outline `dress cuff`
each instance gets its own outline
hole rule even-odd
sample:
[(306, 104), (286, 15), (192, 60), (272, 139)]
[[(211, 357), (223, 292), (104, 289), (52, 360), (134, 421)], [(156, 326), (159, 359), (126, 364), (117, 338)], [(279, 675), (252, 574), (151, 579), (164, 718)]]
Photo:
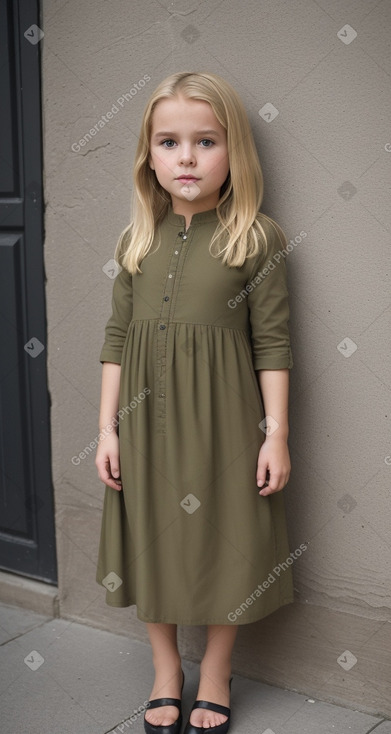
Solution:
[(289, 349), (288, 354), (286, 351), (279, 355), (274, 354), (269, 356), (266, 355), (258, 357), (254, 357), (253, 362), (254, 366), (254, 370), (258, 370), (267, 369), (267, 370), (282, 369), (286, 368), (291, 369), (293, 366), (293, 359), (291, 350)]
[(111, 362), (121, 364), (122, 358), (122, 348), (116, 349), (112, 347), (104, 346), (101, 351), (99, 359), (100, 363), (107, 362)]

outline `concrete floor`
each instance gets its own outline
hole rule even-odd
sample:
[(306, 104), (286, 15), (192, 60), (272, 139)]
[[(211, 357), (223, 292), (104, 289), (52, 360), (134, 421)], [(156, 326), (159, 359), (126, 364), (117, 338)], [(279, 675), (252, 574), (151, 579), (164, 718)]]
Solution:
[[(2, 734), (119, 734), (123, 732), (143, 732), (143, 713), (134, 714), (148, 699), (154, 679), (150, 646), (141, 642), (62, 619), (48, 617), (17, 607), (0, 605), (0, 730)], [(378, 734), (391, 734), (391, 721), (308, 698), (303, 695), (262, 684), (234, 674), (231, 692), (231, 734), (367, 734), (374, 731)], [(184, 727), (197, 691), (198, 664), (184, 660), (185, 683), (183, 699)]]

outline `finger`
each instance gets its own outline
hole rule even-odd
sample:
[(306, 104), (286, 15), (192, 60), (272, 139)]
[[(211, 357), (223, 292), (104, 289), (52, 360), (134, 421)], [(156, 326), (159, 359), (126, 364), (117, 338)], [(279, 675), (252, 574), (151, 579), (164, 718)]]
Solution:
[(275, 473), (268, 471), (265, 482), (265, 486), (261, 487), (261, 491), (259, 492), (262, 496), (266, 496), (273, 493), (273, 492), (278, 491), (279, 487), (279, 475)]
[(276, 487), (272, 487), (269, 485), (267, 485), (258, 493), (263, 496), (267, 496), (272, 494), (278, 491), (283, 488), (278, 485)]
[(109, 468), (107, 463), (105, 462), (107, 461), (97, 461), (96, 464), (98, 472), (99, 479), (104, 482), (110, 478)]
[(271, 475), (268, 483), (270, 492), (278, 491), (281, 485), (281, 475), (282, 474), (274, 472), (276, 473), (271, 473)]
[(107, 458), (106, 460), (109, 466), (109, 470), (110, 470), (112, 476), (119, 477), (120, 475), (120, 464), (119, 453), (120, 452), (116, 451), (115, 452), (107, 454)]
[(274, 494), (275, 493), (279, 490), (270, 490), (270, 488), (268, 487), (266, 487), (258, 493), (264, 497)]
[(120, 476), (119, 459), (118, 453), (114, 454), (107, 454), (105, 464), (107, 471), (111, 477), (115, 476), (116, 478)]
[(110, 460), (110, 477), (114, 483), (114, 484), (109, 485), (116, 489), (122, 489), (122, 483), (120, 475), (120, 468), (118, 462), (118, 457), (113, 458), (115, 459)]
[(257, 480), (257, 484), (259, 487), (263, 486), (268, 478), (267, 473), (268, 475), (268, 466), (267, 462), (263, 463), (265, 462), (260, 461), (257, 468), (257, 472), (256, 476)]
[(258, 493), (262, 495), (262, 496), (266, 496), (277, 492), (282, 490), (286, 485), (289, 478), (289, 473), (288, 476), (284, 475), (279, 475), (278, 481), (270, 480), (268, 485)]
[(119, 490), (119, 492), (122, 488), (122, 484), (120, 480), (117, 480), (109, 476), (99, 475), (99, 479), (106, 485), (113, 489)]
[(98, 461), (97, 464), (98, 471), (98, 475), (101, 481), (105, 484), (114, 489), (121, 490), (122, 488), (122, 482), (120, 476), (114, 478), (110, 469), (110, 462), (107, 458), (105, 461)]
[(106, 482), (107, 486), (119, 492), (120, 491), (122, 491), (122, 483), (117, 480), (115, 480), (111, 479)]
[(122, 487), (122, 482), (120, 477), (116, 478), (106, 472), (106, 476), (101, 480), (109, 487), (118, 491), (121, 491)]

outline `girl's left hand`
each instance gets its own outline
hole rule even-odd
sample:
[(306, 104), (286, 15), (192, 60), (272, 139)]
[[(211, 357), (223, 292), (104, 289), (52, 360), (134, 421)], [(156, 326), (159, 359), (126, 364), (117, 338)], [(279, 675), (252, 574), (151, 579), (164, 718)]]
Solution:
[(274, 436), (270, 436), (265, 439), (260, 449), (258, 460), (256, 479), (258, 487), (262, 487), (267, 480), (268, 485), (259, 491), (259, 495), (266, 496), (279, 491), (287, 484), (289, 478), (291, 467), (288, 445), (286, 440)]

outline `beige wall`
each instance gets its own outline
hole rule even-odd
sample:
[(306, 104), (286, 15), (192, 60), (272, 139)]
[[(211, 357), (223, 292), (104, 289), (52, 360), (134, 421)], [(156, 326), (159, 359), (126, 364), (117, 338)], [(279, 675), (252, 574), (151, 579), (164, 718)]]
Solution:
[[(163, 77), (177, 70), (210, 70), (228, 79), (243, 97), (252, 124), (265, 178), (264, 210), (279, 221), (290, 240), (305, 232), (287, 257), (291, 300), (291, 328), (294, 368), (291, 373), (290, 445), (293, 470), (285, 493), (292, 552), (305, 541), (310, 547), (294, 564), (297, 603), (256, 624), (241, 626), (234, 661), (236, 671), (324, 699), (345, 702), (363, 709), (391, 714), (390, 630), (390, 509), (391, 443), (386, 431), (390, 392), (390, 291), (387, 279), (390, 245), (389, 171), (391, 160), (390, 98), (390, 54), (391, 6), (388, 0), (308, 0), (285, 2), (278, 0), (110, 0), (45, 0), (43, 7), (43, 74), (46, 285), (49, 335), (48, 356), (59, 573), (60, 613), (65, 616), (146, 639), (144, 624), (137, 620), (134, 608), (114, 610), (105, 606), (103, 590), (94, 581), (103, 493), (94, 464), (94, 452), (75, 466), (71, 461), (97, 434), (101, 370), (98, 360), (114, 282), (104, 272), (121, 229), (127, 224), (130, 210), (131, 172), (141, 114), (149, 94)], [(196, 661), (202, 653), (204, 629), (180, 628), (181, 651)], [(111, 110), (113, 115), (84, 147), (77, 143)], [(347, 649), (358, 661), (347, 671), (336, 660)], [(279, 114), (268, 123), (258, 111), (270, 102)], [(346, 44), (337, 34), (348, 23), (358, 36)], [(347, 668), (353, 659), (349, 654), (340, 660)], [(133, 97), (117, 101), (133, 88)], [(340, 36), (349, 41), (351, 29)], [(151, 78), (142, 88), (144, 74)]]

